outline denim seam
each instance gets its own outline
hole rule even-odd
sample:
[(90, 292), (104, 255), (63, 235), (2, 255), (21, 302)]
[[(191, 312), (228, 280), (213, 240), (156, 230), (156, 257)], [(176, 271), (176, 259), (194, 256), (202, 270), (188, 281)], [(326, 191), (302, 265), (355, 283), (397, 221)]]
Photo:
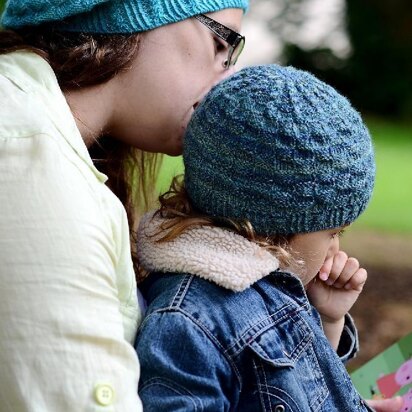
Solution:
[[(266, 385), (266, 387), (267, 389), (272, 388), (270, 389), (274, 389), (277, 391), (286, 393), (286, 392), (275, 386), (270, 385)], [(322, 406), (326, 397), (325, 397), (321, 403), (314, 409), (314, 412), (318, 411)], [(269, 390), (267, 392), (263, 392), (271, 396), (275, 396), (276, 397), (277, 396), (269, 392)], [(290, 406), (282, 397), (281, 401), (287, 403), (290, 408)], [(295, 407), (298, 407), (295, 402), (294, 403)], [(262, 386), (263, 388), (263, 385), (259, 385)], [(329, 394), (329, 392), (326, 393)]]
[[(305, 350), (312, 340), (311, 338), (309, 339), (305, 342), (305, 338), (304, 338), (300, 340), (300, 341), (296, 346), (294, 351), (292, 353), (294, 354), (289, 354), (284, 351), (282, 351), (289, 359), (294, 360), (295, 360), (300, 357), (301, 353)], [(259, 346), (260, 350), (269, 358), (270, 358), (269, 354), (267, 352), (259, 343), (255, 342), (256, 345)]]
[[(291, 409), (289, 410), (293, 410), (292, 407), (289, 402), (288, 402), (283, 398), (282, 398), (279, 396), (269, 392), (270, 391), (266, 392), (262, 391), (262, 394), (264, 394), (268, 396), (269, 398), (272, 397), (277, 399), (282, 403), (286, 405)], [(298, 408), (296, 412), (299, 412), (300, 410), (300, 409), (296, 403), (292, 399), (294, 407)], [(279, 388), (270, 386), (269, 386), (270, 387), (275, 389), (280, 392), (287, 393)], [(291, 397), (289, 396), (288, 396), (289, 398)], [(271, 403), (270, 404), (271, 406)]]
[(181, 281), (177, 291), (170, 304), (169, 308), (171, 309), (174, 307), (180, 307), (180, 306), (189, 287), (194, 277), (193, 275), (186, 275)]
[[(265, 369), (263, 365), (262, 366), (262, 370), (264, 381), (264, 386), (266, 389), (269, 394), (268, 387), (267, 378)], [(272, 407), (271, 401), (270, 400), (270, 396), (267, 396), (268, 401), (270, 409), (270, 412), (273, 412)]]
[[(258, 322), (241, 335), (241, 337), (237, 340), (228, 348), (227, 347), (226, 353), (232, 350), (234, 346), (238, 345), (239, 349), (233, 353), (233, 356), (237, 356), (240, 352), (244, 350), (245, 347), (250, 345), (250, 343), (255, 341), (257, 337), (261, 335), (270, 329), (274, 327), (283, 320), (288, 317), (290, 317), (290, 312), (285, 313), (284, 315), (276, 320), (276, 323), (272, 318), (280, 311), (278, 311), (274, 314), (273, 314), (268, 318), (266, 318)], [(244, 340), (245, 336), (248, 332), (259, 324), (266, 321), (272, 322), (266, 326), (258, 331), (253, 335), (243, 344), (239, 343)], [(299, 347), (305, 339), (304, 336), (296, 346)], [(300, 308), (293, 312), (294, 313), (298, 313), (300, 310)], [(306, 332), (311, 329), (309, 327), (303, 332)], [(286, 355), (290, 358), (292, 358), (291, 354)], [(306, 347), (306, 345), (303, 346)]]
[[(179, 385), (177, 385), (173, 382), (168, 380), (169, 379), (160, 378), (156, 377), (158, 378), (153, 378), (148, 381), (147, 382), (143, 387), (139, 389), (139, 392), (141, 392), (145, 389), (149, 387), (158, 385), (159, 386), (163, 386), (177, 393), (177, 394), (185, 396), (185, 395), (189, 395), (194, 398), (197, 399), (200, 405), (202, 411), (204, 409), (200, 398), (196, 396), (187, 389), (186, 388)], [(198, 409), (195, 402), (191, 399), (189, 398), (192, 402), (195, 409), (196, 412)], [(179, 388), (174, 386), (179, 386)], [(156, 382), (151, 382), (154, 381)]]
[(242, 382), (241, 375), (234, 361), (231, 356), (227, 355), (226, 356), (226, 351), (225, 351), (223, 346), (210, 330), (201, 322), (193, 317), (188, 313), (181, 309), (179, 310), (184, 314), (190, 319), (200, 328), (208, 335), (210, 340), (215, 343), (224, 358), (226, 358), (228, 362), (232, 367), (234, 370), (239, 382), (240, 388), (242, 387)]
[[(313, 340), (313, 333), (311, 329), (302, 318), (300, 318), (301, 322), (297, 322), (295, 323), (297, 327), (304, 334), (302, 338), (296, 346), (293, 352), (289, 354), (284, 353), (291, 359), (295, 359), (299, 357), (300, 357), (301, 354)], [(300, 323), (303, 323), (306, 327), (303, 329), (300, 325)]]
[[(227, 352), (232, 351), (233, 347), (237, 346), (241, 346), (239, 350), (234, 353), (234, 357), (243, 350), (245, 346), (247, 346), (250, 341), (255, 339), (258, 336), (267, 330), (273, 327), (278, 323), (282, 321), (287, 315), (287, 313), (275, 321), (273, 321), (273, 317), (286, 308), (290, 306), (290, 304), (285, 307), (271, 315), (263, 319), (261, 319), (251, 326), (235, 341), (227, 348)], [(267, 322), (265, 321), (270, 322), (265, 328), (260, 330), (253, 335), (249, 340), (242, 345), (240, 345), (240, 342), (245, 341), (246, 336), (250, 330), (256, 327), (261, 323)]]
[(315, 357), (320, 374), (323, 382), (322, 389), (319, 394), (316, 400), (318, 403), (318, 407), (314, 410), (316, 411), (321, 410), (322, 407), (325, 401), (329, 394), (329, 390), (327, 384), (321, 371), (321, 369), (318, 360), (314, 351), (313, 352), (313, 356)]
[[(304, 298), (305, 302), (303, 305), (298, 305), (302, 307), (307, 311), (310, 311), (310, 306), (307, 294), (303, 286), (304, 285), (300, 283), (299, 288)], [(278, 287), (282, 290), (282, 292), (295, 302), (296, 302), (296, 294), (291, 294), (288, 288), (284, 287), (286, 286), (279, 285)], [(287, 283), (285, 280), (281, 281), (283, 280), (280, 281), (283, 285)], [(286, 273), (288, 272), (284, 272), (282, 273)]]
[[(317, 381), (321, 381), (318, 383), (322, 383), (321, 388), (321, 390), (318, 395), (313, 401), (311, 405), (314, 409), (315, 412), (319, 410), (322, 406), (329, 393), (329, 391), (323, 375), (321, 371), (321, 368), (315, 351), (313, 348), (313, 341), (311, 345), (312, 347), (311, 351), (308, 354), (308, 356), (311, 356), (311, 361), (316, 364), (314, 368), (313, 366), (313, 371), (317, 371), (319, 372), (319, 376), (314, 375), (314, 377)], [(313, 405), (317, 403), (317, 408)]]
[[(302, 304), (298, 304), (298, 306), (309, 312), (310, 310), (310, 305), (308, 301), (308, 298), (305, 291), (304, 295), (306, 302), (305, 302)], [(291, 299), (295, 303), (297, 303), (295, 295), (291, 294), (287, 288), (281, 287), (281, 291)]]
[(207, 327), (203, 323), (196, 319), (189, 313), (179, 307), (175, 307), (171, 308), (170, 307), (166, 308), (158, 309), (149, 315), (150, 316), (156, 313), (167, 312), (173, 311), (179, 313), (180, 313), (189, 319), (205, 333), (213, 344), (218, 347), (219, 351), (223, 357), (233, 369), (237, 378), (239, 382), (240, 388), (242, 388), (242, 382), (241, 375), (234, 361), (230, 355), (227, 355), (222, 344), (219, 341)]
[(260, 390), (260, 386), (261, 386), (259, 374), (258, 370), (258, 366), (255, 360), (253, 359), (252, 358), (253, 365), (255, 372), (257, 382), (258, 390), (259, 395), (262, 407), (263, 408), (263, 412), (267, 411), (266, 410), (263, 394), (263, 391)]

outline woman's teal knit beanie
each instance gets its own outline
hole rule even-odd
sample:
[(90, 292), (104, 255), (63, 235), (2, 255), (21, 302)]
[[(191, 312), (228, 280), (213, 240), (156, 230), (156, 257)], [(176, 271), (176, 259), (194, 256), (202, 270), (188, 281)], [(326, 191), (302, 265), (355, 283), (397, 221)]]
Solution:
[(141, 32), (186, 19), (202, 13), (213, 12), (229, 8), (240, 8), (246, 10), (250, 0), (79, 0), (75, 1), (59, 0), (8, 0), (2, 19), (1, 24), (6, 29), (19, 29), (24, 27), (37, 26), (43, 23), (50, 23), (62, 31), (104, 34), (124, 34)]
[(370, 135), (360, 116), (347, 100), (332, 88), (309, 73), (292, 68), (269, 65), (244, 69), (213, 88), (196, 110), (188, 126), (184, 142), (185, 187), (193, 205), (200, 212), (211, 216), (250, 221), (258, 234), (266, 235), (303, 233), (335, 228), (352, 223), (364, 210), (371, 196), (374, 184), (375, 172), (374, 152)]

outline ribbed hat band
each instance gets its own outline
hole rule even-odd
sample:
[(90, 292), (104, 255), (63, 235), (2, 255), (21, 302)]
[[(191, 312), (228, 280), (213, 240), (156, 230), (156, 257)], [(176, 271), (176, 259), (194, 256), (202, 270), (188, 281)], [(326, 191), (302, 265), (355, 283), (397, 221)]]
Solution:
[(2, 24), (4, 28), (14, 29), (48, 23), (56, 26), (59, 30), (66, 31), (105, 34), (124, 34), (141, 32), (189, 18), (202, 13), (213, 12), (229, 8), (240, 8), (246, 10), (249, 4), (249, 0), (89, 0), (77, 1), (55, 0), (52, 8), (49, 0), (9, 0), (2, 18)]

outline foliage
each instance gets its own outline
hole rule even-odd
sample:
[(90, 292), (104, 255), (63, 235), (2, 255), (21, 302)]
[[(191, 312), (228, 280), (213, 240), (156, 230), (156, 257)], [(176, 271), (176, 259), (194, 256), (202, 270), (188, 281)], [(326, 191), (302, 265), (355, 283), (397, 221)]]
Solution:
[[(408, 0), (397, 0), (390, 2), (383, 0), (346, 0), (346, 18), (347, 30), (352, 46), (352, 54), (346, 59), (340, 59), (333, 55), (332, 51), (327, 49), (305, 50), (298, 44), (289, 41), (284, 50), (286, 63), (311, 71), (319, 77), (332, 84), (349, 97), (362, 112), (368, 112), (386, 116), (412, 118), (412, 48), (412, 3)], [(308, 0), (299, 0), (303, 4)]]

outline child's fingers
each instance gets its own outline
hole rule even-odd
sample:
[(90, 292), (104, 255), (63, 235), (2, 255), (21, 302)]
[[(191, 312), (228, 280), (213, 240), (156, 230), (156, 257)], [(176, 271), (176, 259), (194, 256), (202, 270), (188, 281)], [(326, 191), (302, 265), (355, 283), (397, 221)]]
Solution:
[(371, 400), (367, 401), (367, 404), (371, 407), (377, 412), (397, 412), (401, 410), (403, 403), (403, 401), (402, 397), (398, 396), (395, 398), (386, 399), (378, 400)]
[(361, 292), (367, 280), (367, 272), (364, 268), (360, 268), (350, 279), (344, 286), (345, 289), (350, 290), (355, 290), (359, 292)]
[(330, 286), (333, 285), (342, 272), (348, 258), (347, 254), (343, 251), (339, 251), (334, 257), (333, 259), (333, 263), (329, 276), (328, 281), (327, 279), (326, 284)]
[(324, 281), (326, 281), (328, 278), (332, 268), (334, 258), (333, 256), (327, 259), (326, 259), (319, 271), (319, 278)]
[(347, 260), (339, 276), (333, 285), (334, 287), (338, 288), (342, 288), (351, 278), (357, 271), (360, 267), (359, 262), (356, 258), (352, 257), (351, 257), (347, 259)]

